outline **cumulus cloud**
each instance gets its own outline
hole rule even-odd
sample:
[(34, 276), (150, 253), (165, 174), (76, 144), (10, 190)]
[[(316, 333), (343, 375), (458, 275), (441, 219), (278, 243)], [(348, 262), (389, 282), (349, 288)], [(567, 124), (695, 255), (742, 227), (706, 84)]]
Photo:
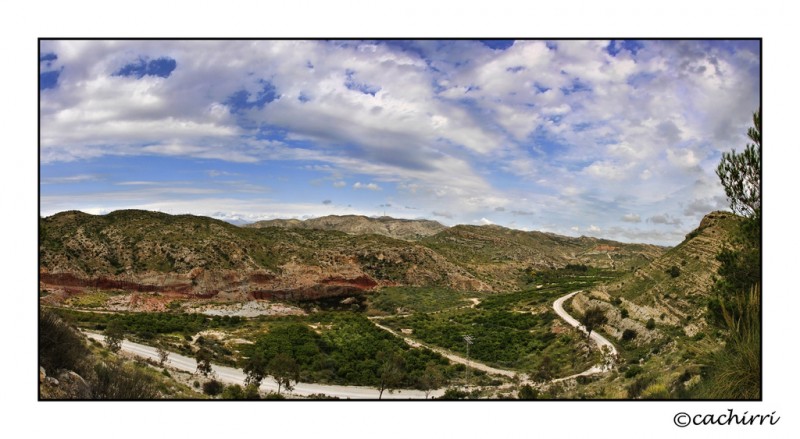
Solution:
[(352, 187), (355, 189), (364, 189), (374, 191), (380, 191), (381, 187), (374, 183), (372, 183), (364, 184), (360, 182), (355, 182)]
[(495, 223), (486, 218), (481, 218), (481, 219), (477, 221), (482, 225), (491, 225)]
[[(465, 222), (513, 205), (512, 215), (527, 215), (536, 210), (552, 224), (559, 215), (539, 206), (562, 209), (577, 217), (596, 217), (602, 202), (608, 213), (598, 227), (611, 232), (615, 222), (635, 223), (626, 211), (698, 214), (723, 194), (718, 184), (698, 189), (688, 177), (711, 176), (719, 153), (739, 144), (760, 101), (760, 45), (747, 41), (641, 41), (634, 44), (603, 41), (517, 41), (498, 50), (476, 41), (247, 41), (64, 41), (41, 41), (40, 154), (43, 184), (51, 185), (64, 175), (95, 175), (97, 171), (79, 167), (111, 158), (153, 157), (174, 160), (205, 160), (258, 167), (278, 167), (277, 163), (301, 163), (302, 172), (316, 174), (304, 180), (331, 181), (332, 187), (397, 192), (399, 203), (418, 206), (425, 211), (448, 212)], [(250, 173), (212, 163), (209, 178)], [(653, 216), (643, 225), (678, 224), (674, 217)], [(76, 167), (66, 172), (49, 171), (69, 164)], [(308, 198), (307, 204), (319, 204), (318, 198)], [(527, 195), (529, 202), (513, 204)]]

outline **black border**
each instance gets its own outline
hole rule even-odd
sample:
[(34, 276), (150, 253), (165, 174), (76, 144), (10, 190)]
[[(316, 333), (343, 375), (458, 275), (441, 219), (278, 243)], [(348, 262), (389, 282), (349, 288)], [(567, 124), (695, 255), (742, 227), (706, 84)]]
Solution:
[[(596, 41), (600, 40), (667, 41), (759, 41), (759, 108), (762, 118), (762, 145), (763, 143), (763, 74), (764, 46), (762, 37), (711, 37), (585, 37), (561, 37), (555, 38), (529, 37), (515, 38), (511, 37), (467, 38), (441, 37), (404, 38), (398, 37), (355, 38), (281, 37), (274, 38), (232, 37), (146, 37), (142, 38), (130, 37), (56, 37), (48, 36), (37, 39), (37, 114), (37, 282), (37, 292), (41, 279), (41, 254), (38, 249), (41, 238), (41, 75), (41, 41), (48, 41), (410, 41), (479, 41), (513, 40), (532, 41)], [(472, 399), (456, 400), (434, 399), (348, 399), (314, 400), (309, 399), (255, 400), (246, 402), (292, 402), (296, 403), (331, 402), (363, 402), (367, 401), (416, 402), (515, 402), (519, 403), (532, 402), (633, 402), (637, 403), (656, 402), (764, 402), (764, 391), (763, 304), (764, 300), (763, 273), (763, 155), (762, 152), (761, 186), (760, 191), (762, 198), (760, 263), (761, 267), (760, 280), (762, 287), (760, 297), (760, 348), (761, 374), (759, 399), (608, 399), (547, 399), (525, 400), (501, 399)], [(170, 399), (121, 400), (75, 399), (43, 399), (39, 390), (39, 373), (37, 368), (36, 374), (37, 402), (87, 401), (100, 402), (123, 401), (150, 402), (204, 402), (208, 403), (229, 402), (244, 402), (240, 400)], [(37, 293), (37, 367), (41, 366), (38, 356), (38, 321), (41, 309), (41, 303)]]

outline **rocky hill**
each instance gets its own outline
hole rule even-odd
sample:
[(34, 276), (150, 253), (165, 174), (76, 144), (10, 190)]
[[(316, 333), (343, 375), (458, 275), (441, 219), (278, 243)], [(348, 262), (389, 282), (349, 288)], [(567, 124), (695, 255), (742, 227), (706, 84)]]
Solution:
[[(652, 261), (665, 250), (656, 246), (620, 243), (592, 238), (572, 238), (536, 232), (523, 232), (495, 226), (459, 226), (447, 229), (435, 222), (409, 221), (384, 218), (339, 221), (344, 217), (326, 217), (313, 224), (348, 229), (353, 235), (341, 231), (278, 226), (266, 227), (238, 227), (212, 218), (132, 210), (124, 210), (98, 216), (72, 211), (40, 219), (40, 279), (42, 289), (70, 292), (89, 288), (225, 298), (240, 300), (251, 298), (301, 299), (343, 295), (384, 286), (439, 286), (462, 291), (500, 291), (518, 288), (525, 270), (556, 268), (575, 263), (625, 270)], [(444, 228), (439, 233), (414, 241), (401, 240), (374, 233), (378, 225), (399, 235), (419, 237), (439, 227)]]
[(403, 240), (416, 240), (433, 235), (448, 228), (438, 222), (429, 220), (419, 220), (397, 219), (385, 216), (376, 218), (356, 215), (332, 215), (305, 220), (291, 219), (279, 219), (262, 221), (245, 225), (245, 227), (259, 228), (274, 227), (298, 229), (332, 230), (355, 235), (376, 234)]
[[(657, 324), (680, 329), (688, 336), (692, 336), (703, 328), (708, 294), (713, 284), (713, 278), (719, 266), (716, 256), (729, 239), (739, 220), (737, 216), (727, 212), (712, 212), (704, 217), (698, 227), (687, 235), (683, 242), (644, 266), (606, 285), (599, 287), (593, 291), (578, 295), (573, 302), (575, 308), (579, 313), (591, 306), (599, 306), (605, 309), (610, 322), (605, 326), (606, 333), (619, 338), (625, 329), (631, 329), (645, 335), (644, 339), (656, 337), (656, 332), (646, 329), (646, 322), (652, 318)], [(627, 311), (627, 317), (622, 317), (622, 309)]]
[(494, 225), (482, 226), (458, 225), (421, 240), (420, 243), (436, 251), (455, 263), (465, 268), (476, 277), (500, 288), (512, 289), (518, 287), (521, 273), (527, 270), (543, 270), (563, 267), (567, 264), (583, 264), (595, 267), (616, 270), (627, 270), (644, 265), (664, 252), (666, 248), (645, 244), (628, 244), (588, 237), (573, 238), (549, 233), (521, 231)]

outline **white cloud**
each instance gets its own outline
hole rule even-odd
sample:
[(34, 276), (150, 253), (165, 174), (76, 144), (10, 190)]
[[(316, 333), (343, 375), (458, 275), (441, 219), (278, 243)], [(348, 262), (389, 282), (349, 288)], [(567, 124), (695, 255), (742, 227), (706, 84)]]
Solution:
[(374, 183), (372, 183), (364, 184), (360, 182), (357, 182), (353, 184), (353, 188), (356, 189), (365, 189), (375, 191), (380, 191), (381, 187)]
[(486, 218), (481, 218), (481, 219), (477, 221), (482, 225), (491, 225), (495, 223)]
[[(555, 223), (562, 214), (550, 212), (550, 206), (583, 217), (607, 211), (597, 226), (608, 232), (633, 209), (659, 225), (659, 212), (699, 214), (702, 206), (685, 205), (686, 200), (710, 200), (722, 195), (712, 171), (720, 151), (741, 146), (751, 115), (759, 103), (760, 54), (745, 42), (644, 41), (637, 53), (625, 51), (610, 56), (606, 41), (518, 41), (506, 50), (493, 50), (476, 41), (407, 41), (407, 50), (385, 43), (306, 41), (103, 41), (46, 41), (41, 41), (42, 51), (59, 55), (52, 68), (62, 70), (57, 87), (40, 94), (41, 141), (40, 158), (43, 166), (99, 162), (106, 156), (212, 160), (261, 166), (281, 161), (301, 161), (305, 172), (322, 172), (336, 189), (355, 181), (352, 188), (397, 193), (405, 202), (426, 211), (451, 211), (457, 220), (468, 221), (489, 214), (495, 206), (515, 206), (519, 212), (538, 211), (543, 220)], [(174, 58), (178, 66), (168, 78), (111, 76), (117, 69), (141, 56)], [(250, 108), (238, 108), (229, 97), (243, 90), (249, 94)], [(268, 80), (275, 90), (274, 100), (255, 105)], [(43, 172), (42, 183), (54, 183), (62, 174)], [(526, 204), (512, 204), (524, 193), (531, 196)], [(695, 186), (694, 178), (714, 182), (706, 187)], [(95, 175), (76, 166), (73, 175)], [(210, 177), (227, 175), (210, 170)]]

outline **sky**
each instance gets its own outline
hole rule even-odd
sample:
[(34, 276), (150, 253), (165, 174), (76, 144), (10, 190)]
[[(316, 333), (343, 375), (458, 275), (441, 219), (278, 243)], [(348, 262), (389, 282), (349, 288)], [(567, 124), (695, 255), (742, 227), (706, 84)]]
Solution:
[(39, 163), (40, 215), (47, 216), (70, 209), (99, 215), (120, 209), (142, 209), (209, 216), (239, 224), (274, 218), (311, 218), (335, 213), (434, 219), (444, 224), (496, 224), (517, 229), (676, 246), (711, 211), (729, 209), (715, 171), (722, 152), (746, 147), (746, 132), (760, 103), (760, 43), (756, 40), (488, 40), (248, 40), (166, 40), (76, 41), (41, 40), (39, 46)]

